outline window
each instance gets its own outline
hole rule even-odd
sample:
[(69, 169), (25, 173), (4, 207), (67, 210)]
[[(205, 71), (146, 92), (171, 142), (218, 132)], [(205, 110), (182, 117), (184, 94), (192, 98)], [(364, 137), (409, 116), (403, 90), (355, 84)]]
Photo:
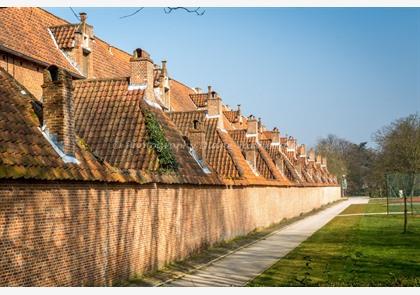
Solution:
[(82, 71), (85, 76), (89, 76), (89, 57), (90, 53), (85, 51), (83, 51), (82, 69)]
[(193, 123), (193, 127), (196, 131), (197, 130), (200, 128), (200, 122), (198, 120), (194, 120)]

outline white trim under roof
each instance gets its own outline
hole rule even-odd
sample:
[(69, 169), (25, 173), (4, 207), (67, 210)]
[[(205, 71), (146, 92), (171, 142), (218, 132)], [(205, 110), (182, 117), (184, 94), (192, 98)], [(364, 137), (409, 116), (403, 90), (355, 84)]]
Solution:
[(128, 85), (128, 89), (129, 91), (134, 90), (145, 90), (147, 87), (147, 83), (142, 83), (140, 84), (130, 84)]
[(56, 47), (62, 54), (66, 59), (77, 71), (80, 75), (84, 77), (83, 73), (79, 70), (77, 63), (70, 59), (71, 58), (67, 56), (64, 51), (60, 49), (53, 34), (49, 28), (47, 28), (47, 30), (49, 33)]
[(207, 119), (220, 118), (220, 115), (210, 115), (206, 114), (206, 117)]
[(80, 163), (75, 157), (65, 154), (52, 139), (45, 125), (44, 125), (40, 128), (39, 126), (38, 128), (41, 132), (42, 134), (61, 158), (65, 164), (66, 163), (78, 164)]
[(198, 155), (195, 150), (191, 147), (189, 147), (189, 152), (194, 159), (200, 167), (204, 173), (209, 174), (211, 174), (211, 172), (209, 168), (205, 165), (204, 161), (200, 160)]
[(149, 106), (162, 110), (162, 107), (157, 103), (148, 99), (145, 97), (144, 96), (144, 100)]

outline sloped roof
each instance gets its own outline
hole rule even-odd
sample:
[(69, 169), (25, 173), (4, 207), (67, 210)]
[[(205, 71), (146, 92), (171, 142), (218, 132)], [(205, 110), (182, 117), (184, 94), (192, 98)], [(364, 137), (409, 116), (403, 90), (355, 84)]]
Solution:
[[(81, 75), (70, 63), (66, 58), (57, 45), (64, 47), (70, 46), (72, 41), (71, 34), (74, 33), (72, 28), (77, 25), (68, 26), (70, 23), (40, 8), (28, 7), (17, 8), (15, 7), (8, 7), (4, 8), (0, 8), (0, 42), (0, 49), (6, 50), (43, 64), (48, 65), (54, 64), (69, 71), (71, 73), (77, 76)], [(92, 51), (94, 66), (94, 77), (98, 78), (121, 77), (129, 76), (129, 63), (130, 55), (123, 51), (110, 45), (97, 37), (94, 38)], [(54, 34), (49, 32), (56, 31), (58, 39), (55, 41)], [(66, 25), (63, 30), (56, 27)]]
[(232, 138), (239, 146), (239, 148), (244, 149), (249, 146), (255, 146), (257, 151), (256, 168), (263, 177), (267, 179), (274, 179), (286, 185), (291, 183), (278, 171), (271, 157), (257, 141), (255, 137), (246, 137), (246, 130), (242, 129), (237, 130), (229, 130), (228, 133)]
[(206, 119), (206, 115), (205, 111), (193, 111), (191, 112), (173, 112), (169, 114), (170, 117), (182, 134), (188, 136), (193, 120), (197, 120), (202, 124), (200, 124), (205, 132), (206, 147), (205, 150), (205, 160), (217, 173), (225, 178), (237, 178), (241, 176), (235, 165), (232, 158), (226, 149), (221, 138), (217, 130), (217, 118), (210, 119)]
[(235, 111), (229, 110), (231, 111), (223, 111), (223, 113), (229, 122), (233, 123), (237, 121), (239, 115), (240, 115), (239, 111)]
[(65, 21), (39, 8), (21, 8), (7, 7), (5, 8), (0, 8), (0, 39), (0, 49), (4, 49), (12, 51), (39, 62), (48, 64), (55, 64), (77, 75), (80, 75), (74, 67), (67, 61), (65, 57), (56, 46), (52, 37), (48, 30), (49, 26), (55, 26), (65, 24)]
[(147, 171), (152, 174), (159, 169), (159, 163), (156, 151), (147, 144), (148, 136), (143, 111), (147, 110), (155, 115), (161, 126), (179, 165), (178, 173), (166, 174), (166, 182), (176, 183), (181, 182), (216, 184), (221, 182), (213, 175), (206, 175), (195, 161), (189, 154), (186, 146), (179, 132), (164, 112), (150, 106), (143, 100), (143, 90), (128, 90), (128, 78), (119, 79), (87, 80), (74, 81), (74, 99), (76, 131), (88, 144), (94, 153), (104, 160), (121, 169), (127, 169)]
[(78, 25), (74, 24), (72, 25), (66, 25), (54, 26), (49, 28), (51, 32), (54, 36), (57, 44), (59, 48), (66, 49), (73, 48), (75, 45), (75, 33), (78, 27)]
[(65, 163), (42, 134), (39, 128), (40, 122), (33, 108), (34, 99), (28, 91), (0, 67), (0, 178), (9, 178), (13, 179), (26, 178), (45, 180), (86, 180), (91, 181), (140, 182), (144, 181), (140, 175), (133, 177), (105, 163), (99, 162), (94, 155), (79, 142), (77, 147), (76, 156), (80, 164)]
[(196, 110), (196, 107), (193, 101), (191, 100), (190, 95), (194, 93), (194, 91), (189, 87), (185, 85), (180, 82), (173, 79), (168, 80), (170, 84), (171, 100), (171, 106), (172, 110), (176, 112), (183, 111), (192, 111)]
[(207, 105), (208, 94), (206, 93), (194, 93), (189, 95), (192, 101), (193, 101), (197, 108), (206, 107)]

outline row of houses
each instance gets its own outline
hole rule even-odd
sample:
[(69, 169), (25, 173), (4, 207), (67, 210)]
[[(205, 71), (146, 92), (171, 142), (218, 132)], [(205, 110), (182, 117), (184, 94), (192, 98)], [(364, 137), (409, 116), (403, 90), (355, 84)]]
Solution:
[[(220, 95), (209, 86), (207, 91), (187, 86), (169, 76), (166, 61), (157, 66), (144, 49), (137, 49), (130, 55), (108, 44), (94, 36), (93, 26), (88, 24), (86, 14), (80, 14), (80, 23), (72, 24), (39, 9), (31, 8), (5, 8), (0, 11), (2, 30), (0, 47), (2, 75), (2, 87), (9, 98), (3, 102), (2, 116), (10, 121), (8, 108), (30, 102), (34, 107), (19, 115), (33, 117), (31, 128), (42, 128), (32, 132), (31, 136), (44, 146), (37, 151), (29, 151), (32, 139), (27, 148), (23, 145), (13, 145), (12, 141), (20, 141), (18, 127), (7, 124), (2, 130), (2, 141), (8, 143), (1, 157), (4, 168), (3, 177), (46, 179), (61, 179), (47, 172), (55, 166), (62, 166), (64, 170), (89, 170), (89, 166), (83, 155), (89, 153), (96, 168), (102, 170), (104, 181), (108, 176), (108, 168), (112, 167), (122, 180), (132, 175), (139, 182), (221, 183), (231, 185), (259, 184), (292, 186), (336, 185), (336, 179), (328, 171), (325, 158), (306, 148), (293, 137), (282, 137), (278, 129), (268, 130), (260, 119), (242, 114), (240, 105), (234, 110), (224, 103)], [(150, 141), (146, 112), (156, 119), (168, 144), (167, 153), (172, 154), (176, 169), (165, 169), (160, 152)], [(14, 173), (18, 166), (24, 168), (40, 167), (28, 175), (26, 169)], [(10, 156), (10, 153), (30, 157), (32, 152), (33, 160)], [(41, 154), (50, 150), (50, 155), (43, 160)], [(62, 178), (67, 179), (73, 176), (63, 174)], [(82, 173), (74, 179), (84, 179)], [(66, 158), (75, 160), (66, 163)]]
[[(202, 246), (245, 233), (259, 226), (266, 226), (285, 217), (292, 217), (340, 197), (337, 179), (327, 170), (327, 160), (292, 137), (282, 135), (279, 129), (268, 130), (260, 118), (242, 113), (240, 105), (233, 109), (223, 102), (222, 96), (209, 85), (207, 90), (189, 87), (170, 76), (166, 60), (156, 65), (145, 49), (135, 49), (131, 55), (95, 36), (93, 26), (89, 24), (85, 13), (80, 13), (80, 23), (70, 23), (39, 8), (11, 8), (0, 8), (0, 200), (0, 226), (3, 243), (0, 250), (12, 254), (3, 256), (4, 271), (0, 271), (0, 285), (60, 285), (109, 284), (134, 274), (157, 268), (170, 261), (184, 257)], [(183, 204), (174, 205), (179, 211), (207, 194), (204, 207), (217, 213), (196, 229), (184, 228), (186, 214), (189, 221), (197, 219), (184, 212), (173, 234), (173, 241), (169, 242), (171, 234), (155, 226), (162, 218), (161, 213), (150, 217), (149, 241), (155, 233), (169, 245), (179, 245), (179, 233), (185, 231), (185, 249), (161, 254), (159, 245), (141, 245), (145, 252), (133, 258), (111, 258), (103, 253), (99, 262), (90, 262), (89, 267), (105, 269), (96, 277), (71, 273), (73, 265), (52, 273), (51, 266), (45, 268), (44, 277), (32, 282), (27, 268), (44, 263), (38, 254), (23, 249), (15, 234), (24, 239), (45, 239), (45, 230), (64, 224), (60, 234), (50, 234), (49, 239), (57, 241), (58, 236), (81, 231), (66, 215), (70, 211), (79, 217), (84, 214), (92, 219), (83, 219), (87, 226), (96, 220), (92, 212), (103, 210), (101, 217), (123, 211), (127, 214), (135, 209), (127, 203), (94, 210), (88, 206), (74, 212), (67, 208), (56, 209), (57, 196), (63, 197), (62, 202), (72, 204), (70, 208), (92, 200), (109, 200), (109, 191), (116, 192), (114, 198), (149, 198), (149, 209), (163, 210), (162, 199), (174, 192), (180, 196)], [(294, 193), (282, 201), (299, 205), (261, 219), (263, 208), (278, 206), (286, 208), (283, 203), (278, 203), (281, 193), (287, 197), (290, 191)], [(252, 213), (238, 217), (242, 212), (228, 218), (241, 218), (243, 225), (228, 225), (220, 217), (243, 205)], [(218, 207), (214, 202), (219, 197), (224, 200), (227, 189), (237, 198), (237, 203)], [(61, 219), (46, 220), (49, 211), (40, 205), (47, 198), (52, 211), (59, 210)], [(255, 201), (251, 196), (271, 187), (270, 200)], [(110, 265), (119, 260), (125, 271), (114, 269), (114, 275), (107, 274)], [(129, 240), (129, 247), (135, 254), (141, 242)], [(62, 251), (42, 243), (44, 251)], [(30, 261), (23, 274), (19, 261)], [(133, 220), (133, 229), (141, 231), (143, 225)], [(38, 232), (31, 232), (33, 224), (43, 223)], [(32, 219), (32, 227), (25, 228), (29, 215)], [(16, 248), (26, 254), (15, 256)], [(54, 261), (65, 259), (67, 251)], [(254, 189), (242, 196), (245, 188)], [(107, 226), (119, 226), (109, 220)], [(137, 212), (140, 219), (146, 214)], [(157, 261), (149, 261), (152, 254)], [(10, 220), (21, 220), (16, 225)], [(120, 223), (128, 216), (118, 218)], [(283, 193), (286, 188), (294, 189)], [(116, 248), (119, 241), (115, 236)]]

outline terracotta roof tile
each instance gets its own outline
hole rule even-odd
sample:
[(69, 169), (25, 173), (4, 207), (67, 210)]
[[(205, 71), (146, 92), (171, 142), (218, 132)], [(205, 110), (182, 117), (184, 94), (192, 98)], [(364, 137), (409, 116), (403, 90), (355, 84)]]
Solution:
[(221, 138), (217, 130), (217, 119), (207, 119), (204, 111), (193, 111), (191, 112), (173, 112), (169, 114), (172, 120), (183, 135), (188, 137), (190, 128), (191, 128), (194, 120), (198, 120), (205, 132), (206, 147), (205, 150), (205, 160), (210, 167), (214, 169), (217, 173), (225, 178), (238, 178), (240, 175), (229, 153), (226, 149)]
[(217, 183), (218, 181), (213, 175), (207, 176), (189, 154), (181, 135), (167, 116), (161, 111), (147, 105), (143, 99), (143, 90), (128, 90), (128, 78), (120, 79), (88, 80), (82, 80), (74, 82), (75, 119), (77, 132), (100, 158), (121, 169), (140, 170), (152, 173), (155, 180), (164, 181), (158, 177), (170, 177), (170, 175), (157, 176), (155, 172), (159, 169), (159, 163), (156, 152), (147, 143), (147, 133), (144, 116), (142, 110), (148, 110), (154, 114), (163, 128), (166, 138), (171, 146), (179, 166), (177, 175), (173, 175), (169, 182)]
[(240, 113), (237, 111), (224, 111), (223, 113), (229, 122), (234, 123), (238, 121), (238, 117)]
[(193, 101), (197, 108), (206, 107), (207, 105), (208, 94), (206, 93), (194, 93), (189, 95), (192, 101)]
[(194, 91), (189, 87), (175, 80), (171, 79), (169, 81), (170, 85), (171, 105), (172, 110), (176, 112), (181, 111), (192, 111), (196, 110), (196, 107), (193, 101), (191, 100), (190, 95), (194, 93)]
[(244, 149), (250, 146), (255, 146), (257, 151), (256, 166), (257, 171), (266, 179), (270, 179), (275, 180), (284, 185), (289, 185), (290, 181), (280, 173), (269, 154), (264, 149), (259, 143), (258, 145), (255, 137), (246, 137), (246, 130), (242, 129), (243, 130), (232, 130), (228, 131), (233, 140), (239, 145), (239, 148)]
[(78, 74), (75, 68), (68, 62), (64, 56), (56, 46), (52, 37), (48, 30), (48, 27), (66, 24), (64, 20), (54, 16), (43, 10), (38, 8), (20, 8), (8, 7), (6, 8), (0, 8), (0, 40), (0, 48), (21, 54), (35, 60), (48, 64), (55, 64), (73, 73)]
[(75, 46), (74, 41), (75, 43), (75, 33), (77, 29), (78, 26), (73, 24), (74, 25), (66, 25), (54, 26), (49, 28), (52, 33), (54, 36), (57, 44), (59, 48), (64, 49), (69, 49), (74, 47)]
[(80, 162), (80, 164), (66, 164), (54, 150), (50, 143), (43, 136), (39, 128), (40, 122), (34, 111), (33, 106), (35, 99), (30, 93), (7, 73), (2, 69), (0, 69), (0, 178), (28, 178), (50, 180), (78, 180), (101, 181), (111, 181), (126, 182), (130, 181), (143, 182), (140, 175), (135, 178), (128, 176), (118, 169), (115, 168), (106, 163), (100, 163), (92, 153), (79, 144), (76, 153), (76, 157)]
[[(71, 24), (63, 19), (59, 18), (40, 8), (23, 8), (8, 7), (6, 8), (0, 8), (0, 43), (0, 49), (16, 52), (41, 63), (48, 65), (54, 64), (69, 71), (77, 76), (81, 75), (69, 62), (54, 42), (61, 48), (71, 48), (74, 34), (74, 30), (78, 24)], [(130, 54), (112, 46), (95, 36), (92, 50), (94, 66), (94, 78), (123, 77), (129, 76), (129, 64)]]

